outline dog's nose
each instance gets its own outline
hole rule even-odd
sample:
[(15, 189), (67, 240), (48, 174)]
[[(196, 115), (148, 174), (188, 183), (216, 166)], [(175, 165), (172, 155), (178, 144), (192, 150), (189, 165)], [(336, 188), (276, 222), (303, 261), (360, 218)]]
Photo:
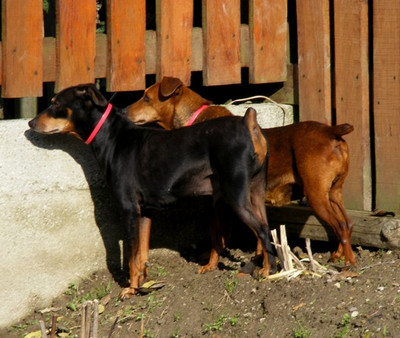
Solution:
[(29, 121), (28, 124), (31, 129), (34, 129), (36, 124), (36, 123), (35, 119), (33, 119)]

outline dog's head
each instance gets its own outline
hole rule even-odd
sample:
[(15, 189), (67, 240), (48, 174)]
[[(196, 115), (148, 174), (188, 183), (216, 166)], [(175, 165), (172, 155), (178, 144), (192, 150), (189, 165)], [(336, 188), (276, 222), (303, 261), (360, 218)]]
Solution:
[(107, 101), (96, 87), (92, 84), (83, 84), (64, 89), (52, 98), (50, 106), (39, 114), (28, 123), (30, 128), (35, 131), (44, 134), (67, 133), (72, 133), (79, 137), (76, 130), (78, 125), (83, 121), (89, 118), (88, 112), (95, 108), (99, 108), (103, 109), (107, 104)]
[(127, 117), (136, 124), (141, 124), (153, 122), (159, 123), (163, 127), (167, 129), (171, 129), (170, 125), (175, 108), (182, 95), (184, 87), (185, 87), (180, 79), (172, 77), (164, 77), (161, 81), (151, 86), (145, 90), (144, 94), (140, 100), (129, 106), (126, 110)]

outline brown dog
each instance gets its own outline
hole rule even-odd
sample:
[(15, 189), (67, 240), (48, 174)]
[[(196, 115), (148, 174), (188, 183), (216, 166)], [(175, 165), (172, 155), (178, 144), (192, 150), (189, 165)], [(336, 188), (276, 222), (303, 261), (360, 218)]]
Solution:
[[(281, 206), (290, 202), (293, 196), (293, 189), (295, 185), (300, 186), (311, 207), (320, 219), (331, 226), (339, 240), (338, 250), (332, 254), (331, 259), (335, 261), (344, 256), (346, 266), (356, 264), (350, 241), (353, 225), (344, 207), (342, 196), (342, 187), (348, 172), (349, 163), (348, 146), (342, 136), (347, 134), (354, 130), (353, 125), (345, 124), (330, 126), (314, 121), (309, 121), (282, 127), (263, 129), (264, 134), (268, 140), (270, 148), (270, 155), (267, 178), (266, 202), (272, 205)], [(188, 88), (178, 78), (164, 77), (161, 81), (146, 89), (142, 98), (127, 108), (127, 117), (138, 124), (154, 122), (167, 129), (173, 129), (186, 126), (190, 120), (195, 123), (231, 114), (226, 108), (219, 106), (212, 106), (210, 102)]]

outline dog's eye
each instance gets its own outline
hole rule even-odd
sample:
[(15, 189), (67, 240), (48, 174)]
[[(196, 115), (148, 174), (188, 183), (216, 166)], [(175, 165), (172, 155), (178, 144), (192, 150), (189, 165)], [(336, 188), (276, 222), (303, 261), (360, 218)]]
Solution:
[(150, 100), (149, 96), (147, 94), (145, 95), (144, 95), (143, 99), (145, 102), (149, 102)]

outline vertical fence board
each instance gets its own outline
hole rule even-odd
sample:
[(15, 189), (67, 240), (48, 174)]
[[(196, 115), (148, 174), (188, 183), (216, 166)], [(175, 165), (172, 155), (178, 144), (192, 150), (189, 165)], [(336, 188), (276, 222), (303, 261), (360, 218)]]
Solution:
[(250, 50), (249, 79), (250, 83), (262, 83), (281, 82), (286, 80), (287, 76), (287, 56), (288, 34), (287, 11), (287, 0), (250, 0), (249, 22), (250, 38)]
[(172, 1), (166, 0), (157, 0), (157, 63), (158, 67), (157, 72), (157, 79), (160, 79), (164, 76), (172, 76), (180, 78), (185, 85), (190, 85), (191, 71), (192, 25), (193, 27), (193, 2), (185, 0), (176, 0)]
[(299, 98), (300, 120), (315, 120), (330, 124), (331, 122), (331, 77), (330, 54), (329, 4), (329, 0), (297, 0), (296, 4), (297, 16), (298, 43), (299, 91)]
[(66, 87), (83, 83), (94, 82), (95, 54), (95, 40), (96, 34), (95, 30), (96, 14), (96, 10), (95, 1), (65, 0), (57, 0), (57, 16), (56, 20), (57, 40), (57, 58), (58, 62), (56, 76), (56, 92)]
[(390, 210), (400, 210), (400, 92), (400, 4), (399, 0), (391, 1), (375, 1), (373, 3), (373, 48), (374, 70), (374, 99), (373, 103), (374, 115), (376, 170), (376, 204), (378, 208), (384, 208)]
[(42, 48), (43, 32), (42, 28), (43, 14), (42, 0), (2, 0), (2, 59), (3, 63), (2, 70), (2, 97), (17, 97), (42, 96), (42, 91), (43, 71)]
[(111, 91), (117, 91), (140, 90), (145, 88), (145, 41), (146, 19), (146, 5), (145, 0), (126, 0), (122, 1), (116, 0), (109, 0), (107, 3), (107, 24), (108, 46), (108, 55), (107, 88)]
[(338, 124), (345, 122), (352, 124), (355, 129), (352, 133), (345, 137), (349, 145), (350, 151), (350, 166), (349, 175), (344, 188), (345, 203), (348, 208), (362, 210), (371, 210), (371, 184), (370, 135), (368, 53), (368, 2), (356, 0), (334, 0), (334, 13), (335, 67), (336, 118)]
[(204, 54), (203, 85), (218, 85), (240, 83), (241, 79), (240, 46), (240, 0), (203, 0), (203, 31), (204, 37), (203, 41), (205, 45), (204, 50)]

